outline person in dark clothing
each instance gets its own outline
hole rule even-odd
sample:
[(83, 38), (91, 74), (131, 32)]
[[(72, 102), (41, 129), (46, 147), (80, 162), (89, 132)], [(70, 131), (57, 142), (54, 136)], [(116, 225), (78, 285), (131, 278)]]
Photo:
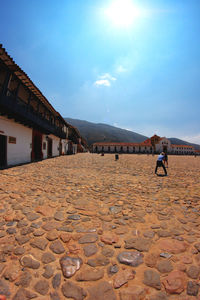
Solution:
[(165, 166), (163, 162), (165, 155), (165, 153), (163, 152), (158, 156), (155, 170), (155, 174), (157, 174), (157, 171), (158, 167), (162, 167), (165, 173), (165, 176), (167, 176), (167, 172)]
[(163, 161), (166, 168), (168, 168), (168, 157), (167, 152), (164, 152), (164, 160)]

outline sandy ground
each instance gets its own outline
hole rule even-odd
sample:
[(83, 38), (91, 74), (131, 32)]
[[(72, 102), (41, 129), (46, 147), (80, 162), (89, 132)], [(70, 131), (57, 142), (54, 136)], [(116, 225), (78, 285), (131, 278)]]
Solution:
[[(0, 171), (0, 294), (6, 295), (7, 299), (23, 300), (30, 299), (52, 299), (119, 300), (200, 299), (198, 295), (200, 271), (200, 157), (178, 156), (169, 156), (168, 177), (156, 176), (154, 172), (157, 156), (145, 155), (120, 155), (117, 162), (113, 154), (102, 155), (85, 153), (72, 156), (64, 156)], [(159, 169), (159, 174), (163, 175), (163, 170)]]

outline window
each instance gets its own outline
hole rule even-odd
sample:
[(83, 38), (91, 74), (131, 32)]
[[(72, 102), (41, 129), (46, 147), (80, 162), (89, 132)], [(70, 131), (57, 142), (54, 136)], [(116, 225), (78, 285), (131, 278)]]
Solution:
[(9, 136), (8, 143), (12, 144), (16, 144), (16, 137), (13, 137)]

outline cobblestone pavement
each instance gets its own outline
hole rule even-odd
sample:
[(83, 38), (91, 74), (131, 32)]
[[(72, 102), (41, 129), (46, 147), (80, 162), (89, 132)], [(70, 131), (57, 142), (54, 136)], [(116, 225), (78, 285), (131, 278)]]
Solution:
[(116, 162), (113, 155), (86, 154), (60, 157), (0, 171), (0, 294), (6, 295), (6, 299), (22, 300), (31, 299), (50, 299), (120, 300), (199, 299), (200, 255), (200, 157), (169, 156), (168, 177), (156, 176), (154, 172), (156, 160), (156, 156), (146, 155), (121, 155)]

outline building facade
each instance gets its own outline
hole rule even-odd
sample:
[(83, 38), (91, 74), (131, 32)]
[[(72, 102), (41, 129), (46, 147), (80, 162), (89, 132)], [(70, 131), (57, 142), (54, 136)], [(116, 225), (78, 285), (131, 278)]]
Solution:
[(57, 112), (41, 92), (34, 84), (27, 75), (14, 61), (7, 53), (5, 49), (0, 44), (0, 168), (39, 160), (66, 154), (73, 154), (82, 149), (85, 145), (78, 131), (64, 120), (61, 115)]
[(169, 140), (165, 137), (160, 137), (156, 135), (155, 135), (141, 143), (111, 143), (107, 142), (95, 143), (92, 146), (92, 152), (95, 153), (124, 153), (128, 154), (132, 153), (144, 153), (148, 154), (159, 153), (163, 151), (168, 153), (169, 154), (175, 154), (190, 155), (195, 154), (195, 150), (193, 146), (185, 145), (177, 145), (171, 144), (170, 140)]

